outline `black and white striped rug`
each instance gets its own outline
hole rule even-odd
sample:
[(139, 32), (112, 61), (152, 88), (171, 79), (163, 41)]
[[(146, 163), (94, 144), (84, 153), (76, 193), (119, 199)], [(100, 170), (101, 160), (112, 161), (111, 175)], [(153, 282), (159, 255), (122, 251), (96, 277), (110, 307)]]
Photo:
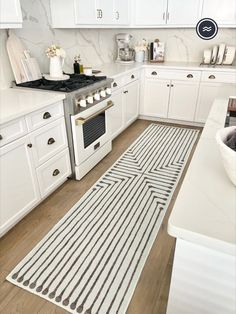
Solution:
[(198, 130), (151, 124), (119, 159), (80, 200), (54, 227), (32, 251), (23, 259), (7, 277), (8, 281), (54, 303), (72, 313), (95, 314), (106, 314), (125, 313), (152, 245), (155, 239), (173, 193), (198, 135)]

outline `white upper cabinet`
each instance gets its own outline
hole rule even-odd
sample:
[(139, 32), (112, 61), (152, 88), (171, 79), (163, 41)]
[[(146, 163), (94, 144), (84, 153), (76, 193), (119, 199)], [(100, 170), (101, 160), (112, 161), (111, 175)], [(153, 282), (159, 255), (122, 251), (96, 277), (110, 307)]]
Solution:
[(168, 8), (166, 16), (166, 21), (168, 25), (181, 25), (190, 26), (194, 25), (195, 26), (200, 19), (201, 17), (202, 1), (200, 0), (168, 0)]
[(52, 26), (56, 28), (65, 28), (88, 27), (114, 27), (117, 25), (129, 25), (129, 1), (125, 0), (70, 0), (66, 1), (62, 0), (50, 0), (51, 8)]
[(113, 11), (114, 9), (114, 14), (113, 18), (115, 22), (115, 24), (120, 25), (129, 25), (130, 21), (130, 14), (129, 1), (125, 0), (114, 0), (114, 6)]
[(19, 0), (0, 0), (0, 28), (21, 28), (22, 26), (22, 15), (21, 8)]
[[(75, 24), (95, 24), (97, 23), (99, 18), (101, 15), (101, 13), (96, 11), (96, 1), (94, 0), (85, 0), (87, 1), (81, 0), (76, 0), (74, 1), (75, 9)], [(55, 2), (57, 2), (52, 0), (51, 3)]]
[(134, 21), (135, 25), (141, 26), (162, 25), (166, 23), (167, 1), (168, 0), (146, 0), (148, 1), (140, 0), (136, 0), (135, 2), (134, 0), (135, 10), (135, 17)]
[(135, 0), (134, 3), (135, 8), (135, 12), (134, 25), (139, 26), (149, 27), (164, 26), (179, 26), (192, 27), (196, 25), (201, 16), (202, 0), (145, 0), (147, 1), (139, 0)]
[(217, 23), (218, 25), (223, 26), (235, 26), (236, 24), (236, 1), (234, 0), (223, 0), (225, 1), (219, 0), (205, 0), (203, 4), (203, 8), (202, 15), (203, 19), (205, 17), (214, 19)]
[[(205, 17), (212, 18), (218, 23), (220, 27), (236, 27), (236, 0), (145, 0), (65, 0), (50, 0), (51, 6), (52, 26), (56, 28), (103, 28), (107, 27), (114, 28), (122, 27), (145, 28), (156, 28), (187, 27), (195, 28), (197, 23), (200, 19)], [(1, 0), (0, 1), (7, 7), (8, 1)], [(15, 3), (18, 0), (8, 0)]]

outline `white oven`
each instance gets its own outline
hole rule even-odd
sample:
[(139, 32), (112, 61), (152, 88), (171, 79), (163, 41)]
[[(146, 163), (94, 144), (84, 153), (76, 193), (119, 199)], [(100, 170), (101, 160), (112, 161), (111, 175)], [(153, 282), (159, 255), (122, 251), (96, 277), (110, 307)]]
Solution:
[(108, 99), (100, 102), (94, 106), (81, 112), (76, 115), (71, 115), (71, 122), (73, 142), (74, 153), (75, 163), (75, 176), (78, 181), (99, 162), (103, 158), (111, 151), (111, 136), (110, 127), (109, 110), (113, 105), (112, 101)]

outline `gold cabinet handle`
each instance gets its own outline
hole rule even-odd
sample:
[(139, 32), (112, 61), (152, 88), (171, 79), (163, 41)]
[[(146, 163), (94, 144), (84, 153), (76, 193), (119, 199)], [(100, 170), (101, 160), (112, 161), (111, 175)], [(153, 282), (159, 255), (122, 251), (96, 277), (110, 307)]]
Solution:
[(75, 120), (75, 124), (77, 125), (81, 125), (87, 122), (95, 117), (100, 114), (107, 110), (113, 106), (114, 106), (114, 104), (111, 100), (107, 102), (107, 106), (99, 110), (95, 113), (86, 118), (83, 118), (81, 117)]

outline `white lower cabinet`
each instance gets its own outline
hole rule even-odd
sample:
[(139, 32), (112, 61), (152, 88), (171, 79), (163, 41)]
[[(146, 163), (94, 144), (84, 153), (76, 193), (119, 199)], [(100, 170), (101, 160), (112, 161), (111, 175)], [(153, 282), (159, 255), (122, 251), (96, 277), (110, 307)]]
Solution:
[(169, 92), (170, 87), (169, 80), (162, 80), (150, 79), (146, 78), (145, 80), (144, 89), (144, 95), (140, 111), (141, 115), (145, 115), (150, 116), (165, 118), (167, 117), (168, 110)]
[(217, 98), (226, 98), (230, 96), (235, 96), (236, 94), (236, 85), (234, 84), (218, 83), (206, 83), (204, 82), (200, 85), (198, 102), (196, 110), (195, 121), (203, 123), (206, 122), (209, 113), (214, 100)]
[(168, 114), (168, 118), (171, 119), (184, 120), (189, 121), (193, 121), (194, 119), (195, 112), (197, 101), (198, 95), (199, 85), (198, 81), (197, 83), (193, 82), (193, 83), (182, 81), (171, 81), (171, 90), (169, 102)]
[(37, 175), (39, 183), (40, 191), (42, 197), (46, 196), (56, 189), (60, 183), (65, 181), (67, 177), (71, 174), (70, 159), (68, 148), (64, 150), (38, 168), (37, 169)]
[(145, 78), (143, 94), (140, 113), (144, 116), (149, 116), (159, 118), (164, 118), (188, 121), (193, 121), (194, 119), (195, 112), (198, 95), (200, 77), (200, 73), (197, 71), (190, 72), (180, 71), (167, 71), (152, 69), (147, 69), (145, 73)]
[(114, 106), (113, 107), (109, 109), (109, 120), (111, 123), (110, 122), (111, 136), (113, 140), (118, 134), (119, 134), (123, 131), (124, 127), (124, 117), (123, 98), (123, 90), (122, 88), (113, 93), (111, 98), (113, 102)]
[(134, 82), (127, 85), (123, 93), (124, 93), (124, 108), (125, 126), (126, 126), (130, 125), (133, 121), (137, 119), (139, 112), (139, 82), (138, 80)]
[[(44, 108), (43, 112), (47, 113), (51, 112), (50, 117), (45, 125), (45, 114), (41, 115), (42, 110), (40, 110), (21, 118), (2, 125), (0, 127), (1, 136), (0, 161), (0, 236), (4, 234), (22, 218), (44, 198), (63, 183), (71, 173), (71, 169), (65, 125), (62, 108), (62, 102)], [(37, 128), (34, 124), (28, 123), (33, 116), (37, 117), (39, 127)], [(54, 108), (58, 114), (53, 118), (51, 108)]]
[(0, 149), (0, 235), (11, 227), (39, 202), (40, 198), (36, 175), (35, 169), (33, 164), (33, 160), (31, 148), (27, 146), (30, 144), (30, 139), (27, 135), (11, 143), (6, 145)]
[(114, 82), (112, 86), (113, 92), (111, 98), (113, 102), (114, 106), (109, 110), (109, 118), (111, 131), (111, 135), (112, 139), (113, 139), (125, 129), (129, 125), (135, 121), (138, 117), (139, 113), (139, 91), (140, 87), (139, 82), (139, 72), (135, 71), (134, 72), (126, 75), (122, 77), (115, 78)]

